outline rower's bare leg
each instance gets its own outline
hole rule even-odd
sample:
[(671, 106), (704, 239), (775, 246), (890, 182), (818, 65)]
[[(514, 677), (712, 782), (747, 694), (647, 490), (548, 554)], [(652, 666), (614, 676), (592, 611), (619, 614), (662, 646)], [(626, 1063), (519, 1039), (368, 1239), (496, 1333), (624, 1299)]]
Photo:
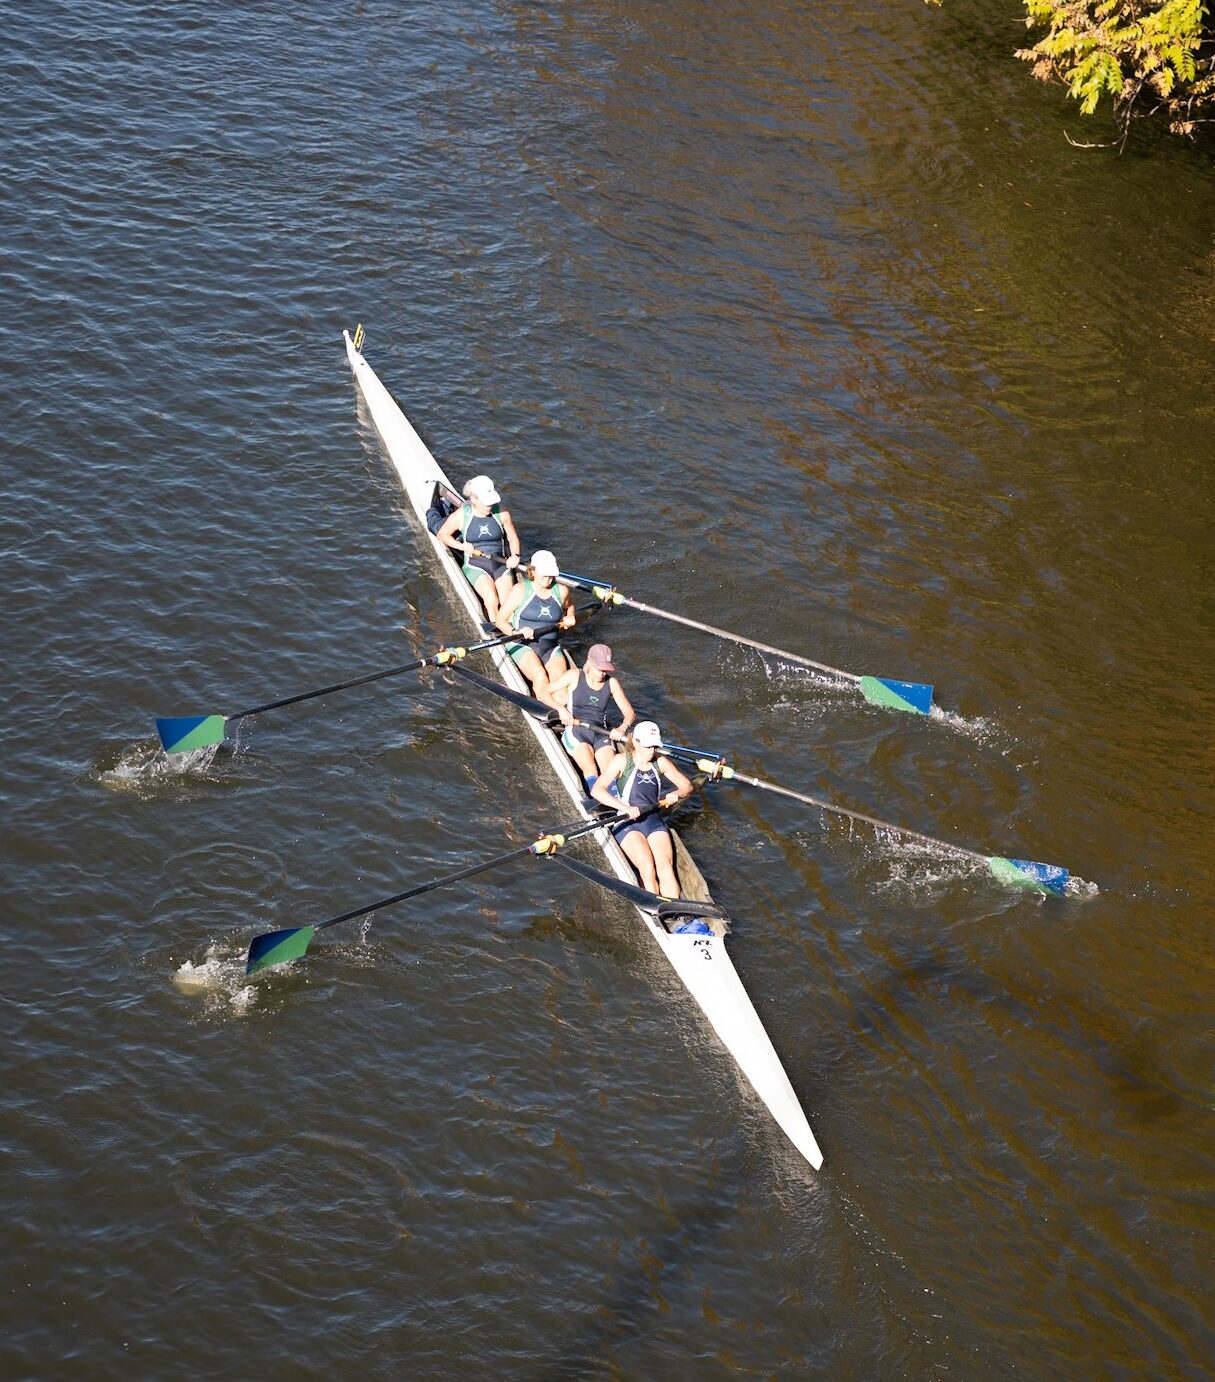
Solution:
[(575, 741), (573, 750), (570, 755), (585, 779), (596, 777), (600, 771), (590, 745), (580, 741)]
[(535, 695), (556, 710), (560, 710), (560, 704), (551, 693), (550, 688), (568, 669), (569, 665), (563, 652), (558, 648), (543, 664), (543, 683), (539, 684), (533, 681)]
[(543, 663), (534, 649), (526, 648), (516, 656), (516, 664), (531, 686), (534, 694), (537, 698), (547, 700), (546, 694), (549, 682)]
[(657, 874), (659, 886), (656, 890), (665, 898), (674, 899), (681, 897), (681, 890), (674, 868), (673, 845), (671, 837), (666, 831), (657, 831), (648, 838)]
[(655, 868), (655, 861), (645, 836), (639, 831), (630, 831), (621, 842), (622, 849), (629, 861), (637, 872), (643, 887), (652, 893), (658, 893), (658, 880)]
[(492, 624), (496, 624), (500, 608), (497, 587), (488, 572), (484, 572), (478, 575), (474, 588), (485, 608), (488, 621)]
[(594, 752), (595, 766), (594, 771), (598, 774), (602, 774), (618, 750), (614, 742), (610, 742), (600, 745)]
[(513, 571), (509, 570), (497, 578), (495, 585), (496, 594), (499, 608), (503, 607), (515, 584), (515, 576)]

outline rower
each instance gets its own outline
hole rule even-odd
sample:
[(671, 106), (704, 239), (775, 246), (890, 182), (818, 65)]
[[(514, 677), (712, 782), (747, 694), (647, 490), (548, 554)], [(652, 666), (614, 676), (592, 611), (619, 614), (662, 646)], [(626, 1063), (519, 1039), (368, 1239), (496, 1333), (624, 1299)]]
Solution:
[[(635, 713), (617, 677), (610, 647), (599, 642), (591, 647), (582, 668), (572, 667), (550, 684), (547, 698), (560, 713), (564, 729), (561, 742), (583, 774), (589, 789), (616, 751), (614, 745), (623, 741), (635, 719)], [(608, 716), (613, 704), (621, 717), (620, 725), (608, 729)]]
[[(591, 789), (591, 795), (606, 806), (625, 811), (632, 818), (611, 830), (647, 890), (674, 901), (682, 895), (674, 867), (673, 838), (657, 808), (668, 809), (691, 794), (694, 786), (666, 755), (660, 753), (662, 739), (658, 726), (650, 720), (635, 724), (623, 750), (614, 754)], [(672, 791), (662, 793), (662, 778), (670, 784)]]
[[(574, 626), (576, 616), (569, 588), (557, 582), (559, 567), (553, 552), (542, 549), (535, 552), (521, 582), (510, 591), (499, 611), (496, 624), (503, 633), (520, 635), (522, 641), (506, 643), (506, 649), (530, 683), (536, 696), (549, 702), (549, 684), (569, 669), (560, 641), (560, 632)], [(550, 627), (559, 623), (561, 628)]]
[(499, 493), (489, 476), (477, 475), (464, 485), (465, 503), (450, 514), (437, 533), (438, 539), (452, 551), (462, 554), (462, 572), (480, 598), (491, 624), (496, 624), (500, 609), (515, 583), (513, 571), (519, 564), (520, 542), (509, 512), (502, 509)]

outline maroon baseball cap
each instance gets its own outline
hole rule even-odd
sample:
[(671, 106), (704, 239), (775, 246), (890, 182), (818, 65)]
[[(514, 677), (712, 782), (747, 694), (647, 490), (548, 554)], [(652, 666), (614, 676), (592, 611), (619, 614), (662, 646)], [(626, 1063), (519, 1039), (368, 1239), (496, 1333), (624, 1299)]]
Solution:
[(612, 649), (607, 645), (600, 643), (591, 646), (588, 653), (588, 660), (592, 663), (601, 671), (608, 673), (614, 673), (616, 668), (612, 660)]

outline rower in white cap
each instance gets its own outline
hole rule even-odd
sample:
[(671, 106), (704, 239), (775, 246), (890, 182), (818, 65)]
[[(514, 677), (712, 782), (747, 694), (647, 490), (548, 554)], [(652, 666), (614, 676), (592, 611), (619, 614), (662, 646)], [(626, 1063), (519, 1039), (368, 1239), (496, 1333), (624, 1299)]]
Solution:
[(491, 625), (496, 623), (500, 609), (515, 583), (514, 570), (519, 564), (520, 541), (509, 512), (502, 509), (500, 496), (491, 478), (479, 474), (468, 481), (463, 490), (466, 502), (450, 514), (437, 533), (438, 539), (451, 550), (462, 555), (462, 571), (482, 601)]
[[(583, 668), (572, 667), (550, 684), (547, 699), (560, 712), (564, 728), (562, 743), (583, 774), (589, 788), (616, 751), (614, 745), (624, 740), (635, 719), (635, 713), (617, 677), (611, 647), (598, 642), (590, 648)], [(609, 728), (608, 717), (613, 705), (621, 718), (618, 726)]]
[[(613, 755), (590, 791), (594, 798), (605, 805), (625, 812), (632, 818), (611, 830), (647, 890), (672, 900), (682, 896), (675, 870), (673, 840), (658, 808), (670, 808), (693, 792), (693, 784), (666, 755), (661, 753), (661, 732), (656, 724), (648, 720), (635, 725), (622, 751)], [(671, 789), (664, 793), (661, 780), (665, 779)]]
[(574, 626), (576, 617), (569, 588), (557, 581), (559, 567), (553, 552), (542, 549), (535, 552), (521, 582), (514, 587), (501, 607), (495, 624), (503, 633), (520, 635), (520, 641), (506, 644), (506, 649), (530, 683), (535, 695), (549, 702), (549, 683), (568, 670), (568, 663), (559, 641), (561, 632)]

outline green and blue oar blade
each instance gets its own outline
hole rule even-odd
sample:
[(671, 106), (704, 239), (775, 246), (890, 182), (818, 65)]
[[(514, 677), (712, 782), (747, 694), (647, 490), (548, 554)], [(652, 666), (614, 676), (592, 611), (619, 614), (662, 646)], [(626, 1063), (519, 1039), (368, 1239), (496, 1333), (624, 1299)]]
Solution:
[(302, 957), (306, 952), (317, 928), (311, 925), (274, 931), (257, 936), (250, 943), (246, 966), (246, 974), (251, 975), (269, 967), (290, 962)]
[(226, 718), (221, 715), (157, 718), (155, 722), (158, 735), (166, 753), (181, 753), (221, 743), (225, 735)]
[(933, 686), (929, 685), (863, 675), (859, 681), (859, 687), (866, 700), (871, 704), (918, 714), (929, 715), (933, 701)]
[(990, 856), (986, 860), (991, 873), (997, 880), (1008, 885), (1061, 895), (1065, 892), (1070, 874), (1067, 868), (1033, 861), (1015, 859), (999, 856)]

